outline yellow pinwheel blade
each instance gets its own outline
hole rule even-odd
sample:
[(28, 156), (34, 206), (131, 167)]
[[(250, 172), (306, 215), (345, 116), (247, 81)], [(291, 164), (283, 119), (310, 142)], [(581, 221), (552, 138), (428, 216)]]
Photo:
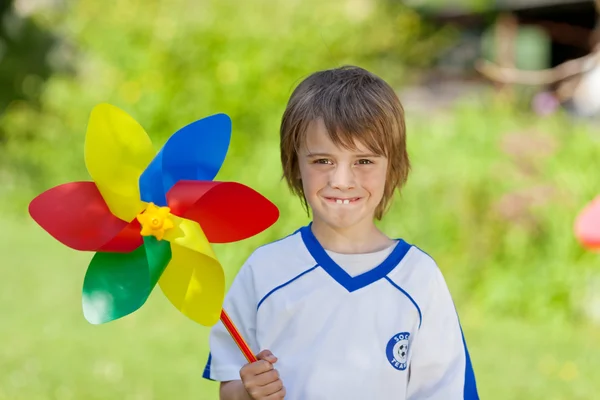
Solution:
[(171, 245), (172, 255), (171, 261), (159, 280), (159, 284), (163, 292), (172, 304), (182, 313), (191, 319), (205, 326), (212, 326), (219, 320), (225, 291), (224, 274), (221, 265), (216, 259), (209, 256), (172, 243)]
[(173, 228), (165, 231), (164, 239), (174, 244), (176, 244), (194, 251), (205, 254), (210, 257), (216, 259), (216, 257), (209, 242), (200, 226), (197, 222), (179, 217), (175, 215), (170, 215), (169, 218), (173, 223)]
[(178, 310), (191, 319), (205, 326), (212, 326), (219, 320), (225, 291), (224, 272), (200, 226), (195, 222), (175, 216), (170, 216), (175, 226), (171, 229), (165, 232), (164, 239), (171, 243), (172, 257), (171, 261), (159, 280), (159, 285), (168, 299)]
[(119, 218), (128, 222), (134, 219), (138, 213), (144, 209), (144, 203), (140, 200), (139, 183), (139, 177), (154, 157), (156, 153), (146, 132), (131, 116), (118, 108), (109, 104), (100, 104), (93, 109), (89, 121), (86, 134), (84, 153), (86, 166), (92, 178), (112, 213)]

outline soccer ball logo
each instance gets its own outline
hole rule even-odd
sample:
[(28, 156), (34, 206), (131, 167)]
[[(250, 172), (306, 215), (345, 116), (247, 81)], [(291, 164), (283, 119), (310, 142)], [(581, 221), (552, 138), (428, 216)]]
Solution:
[(392, 367), (398, 370), (402, 371), (406, 370), (408, 361), (409, 349), (409, 342), (410, 332), (402, 332), (393, 336), (388, 342), (386, 348), (386, 355), (388, 360)]
[(396, 345), (394, 351), (395, 358), (401, 363), (405, 363), (407, 361), (408, 351), (408, 341), (406, 340), (400, 340)]

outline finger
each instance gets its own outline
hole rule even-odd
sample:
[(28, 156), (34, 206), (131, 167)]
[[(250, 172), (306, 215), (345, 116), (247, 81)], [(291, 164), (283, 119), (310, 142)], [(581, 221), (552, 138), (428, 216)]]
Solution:
[(270, 384), (280, 379), (279, 373), (277, 370), (273, 369), (273, 370), (257, 375), (256, 374), (255, 381), (258, 386), (265, 386)]
[[(284, 399), (286, 394), (286, 390), (282, 383), (280, 387), (276, 392), (266, 396), (264, 399), (267, 400), (277, 400)], [(282, 381), (277, 381), (280, 382)]]
[(266, 396), (270, 396), (279, 393), (283, 388), (283, 382), (279, 379), (261, 388)]
[(240, 374), (242, 378), (250, 378), (272, 370), (274, 369), (273, 365), (265, 360), (260, 360), (246, 365), (241, 369)]
[(254, 387), (247, 389), (248, 393), (254, 398), (267, 399), (278, 399), (283, 398), (283, 394), (286, 392), (281, 392), (284, 388), (281, 380), (277, 380), (274, 382), (272, 382), (266, 386)]
[(266, 349), (262, 351), (257, 355), (256, 354), (257, 359), (267, 361), (271, 363), (275, 363), (277, 361), (277, 357), (275, 357), (271, 351), (267, 349)]

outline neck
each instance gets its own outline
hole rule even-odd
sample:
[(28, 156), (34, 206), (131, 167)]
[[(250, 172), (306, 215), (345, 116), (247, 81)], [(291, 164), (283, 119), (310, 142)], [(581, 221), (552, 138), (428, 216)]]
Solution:
[(316, 238), (325, 249), (338, 253), (347, 254), (369, 253), (382, 250), (393, 244), (393, 240), (389, 238), (374, 225), (373, 221), (369, 221), (347, 228), (338, 228), (325, 224), (318, 220), (314, 220), (312, 224), (312, 231)]

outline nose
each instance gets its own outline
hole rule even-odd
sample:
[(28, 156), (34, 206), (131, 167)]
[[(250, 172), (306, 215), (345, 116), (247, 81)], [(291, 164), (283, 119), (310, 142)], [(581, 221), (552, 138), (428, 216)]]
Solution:
[(356, 184), (355, 179), (354, 172), (351, 166), (341, 165), (343, 164), (338, 164), (335, 169), (331, 170), (330, 181), (330, 187), (341, 190), (346, 190), (354, 188)]

